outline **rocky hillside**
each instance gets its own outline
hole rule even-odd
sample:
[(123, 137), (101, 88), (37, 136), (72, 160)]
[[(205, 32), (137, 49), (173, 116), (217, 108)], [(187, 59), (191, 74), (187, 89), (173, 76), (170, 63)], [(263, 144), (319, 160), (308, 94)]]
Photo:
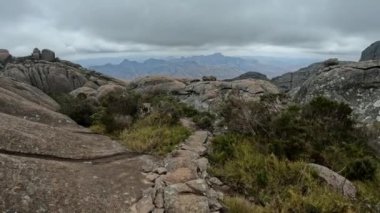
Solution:
[(271, 80), (282, 92), (288, 92), (292, 90), (296, 90), (308, 79), (316, 74), (319, 70), (324, 68), (327, 67), (349, 63), (347, 62), (339, 61), (336, 59), (330, 59), (323, 62), (320, 62), (309, 65), (308, 67), (302, 68), (294, 72), (286, 73), (280, 76), (276, 77)]
[(380, 61), (367, 61), (365, 62), (361, 62), (329, 67), (320, 70), (312, 77), (305, 81), (298, 91), (294, 96), (295, 100), (302, 102), (307, 102), (313, 97), (319, 95), (323, 95), (331, 98), (335, 100), (346, 102), (355, 110), (360, 120), (370, 123), (374, 121), (380, 121), (379, 111), (380, 103), (379, 99), (380, 95), (379, 83), (380, 79)]
[[(83, 212), (106, 212), (133, 211), (142, 212), (156, 208), (162, 212), (164, 208), (174, 212), (180, 212), (187, 209), (194, 211), (201, 208), (206, 212), (223, 208), (217, 201), (221, 196), (206, 184), (205, 178), (211, 178), (205, 173), (208, 164), (202, 156), (206, 150), (201, 139), (195, 144), (188, 142), (186, 146), (190, 151), (179, 151), (188, 155), (183, 162), (200, 160), (201, 165), (190, 163), (179, 167), (191, 168), (191, 177), (185, 180), (171, 166), (165, 178), (179, 182), (159, 190), (165, 200), (160, 203), (146, 202), (144, 191), (152, 186), (153, 176), (165, 175), (160, 171), (149, 170), (153, 174), (143, 173), (143, 168), (149, 168), (157, 161), (156, 157), (131, 152), (124, 145), (106, 136), (97, 134), (79, 125), (73, 120), (59, 111), (61, 107), (52, 97), (63, 94), (83, 98), (97, 104), (105, 97), (112, 92), (129, 90), (141, 93), (159, 91), (164, 91), (197, 108), (206, 111), (214, 109), (231, 95), (238, 95), (242, 98), (256, 100), (263, 94), (279, 93), (277, 88), (269, 82), (260, 80), (218, 81), (208, 78), (202, 80), (177, 79), (165, 77), (148, 77), (134, 81), (129, 84), (83, 68), (78, 65), (56, 58), (53, 51), (35, 49), (30, 56), (22, 57), (14, 57), (5, 50), (0, 51), (0, 185), (0, 209), (6, 212), (75, 212), (79, 210)], [(178, 190), (174, 187), (182, 187), (179, 196), (172, 196), (168, 190)], [(202, 147), (202, 153), (195, 157), (191, 150)], [(198, 166), (201, 166), (203, 173), (197, 174)], [(149, 199), (159, 199), (161, 194), (153, 197)], [(173, 164), (179, 165), (176, 160), (171, 160)], [(186, 198), (191, 198), (196, 204)], [(201, 135), (208, 135), (206, 131)]]
[(133, 80), (135, 81), (130, 82), (129, 87), (133, 90), (139, 92), (163, 91), (172, 94), (183, 102), (191, 106), (198, 110), (205, 111), (214, 111), (231, 96), (241, 97), (242, 99), (249, 100), (258, 100), (263, 94), (278, 94), (279, 92), (276, 86), (268, 81), (251, 79), (231, 81), (225, 81), (211, 80), (213, 81), (195, 79), (191, 80), (185, 79), (179, 79), (161, 76), (151, 76)]
[(380, 58), (380, 41), (377, 41), (373, 43), (368, 47), (364, 50), (363, 51), (361, 55), (360, 61), (377, 60), (379, 60)]

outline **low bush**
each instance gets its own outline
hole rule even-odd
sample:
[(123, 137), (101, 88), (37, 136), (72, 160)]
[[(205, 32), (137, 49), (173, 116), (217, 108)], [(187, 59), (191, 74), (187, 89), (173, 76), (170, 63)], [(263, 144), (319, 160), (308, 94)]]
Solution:
[(198, 112), (198, 113), (192, 116), (191, 115), (192, 119), (196, 125), (198, 127), (202, 129), (206, 129), (210, 131), (213, 131), (213, 125), (215, 118), (215, 116), (207, 112)]
[(372, 159), (366, 158), (362, 159), (358, 159), (353, 161), (349, 163), (343, 172), (343, 173), (348, 179), (353, 180), (373, 180), (375, 176), (376, 172), (376, 166)]
[(80, 96), (76, 98), (69, 95), (57, 95), (53, 97), (60, 105), (60, 112), (67, 115), (80, 125), (87, 127), (91, 126), (91, 115), (95, 113), (97, 109), (95, 105), (90, 101)]
[(136, 116), (138, 112), (139, 102), (141, 98), (141, 96), (140, 95), (130, 91), (128, 92), (124, 91), (124, 92), (111, 93), (102, 99), (102, 101), (101, 105), (105, 108), (106, 108), (108, 113), (113, 114), (127, 115)]
[(312, 170), (305, 163), (296, 161), (294, 162), (279, 159), (275, 156), (262, 154), (257, 147), (261, 145), (251, 139), (243, 136), (229, 135), (217, 136), (212, 143), (212, 154), (211, 160), (212, 166), (211, 173), (221, 178), (224, 182), (229, 184), (235, 191), (240, 193), (245, 196), (252, 197), (255, 205), (250, 205), (245, 201), (227, 200), (226, 205), (233, 211), (242, 211), (255, 209), (255, 211), (274, 212), (287, 212), (291, 211), (300, 212), (343, 212), (350, 209), (352, 205), (351, 201), (330, 189), (326, 184), (321, 183)]

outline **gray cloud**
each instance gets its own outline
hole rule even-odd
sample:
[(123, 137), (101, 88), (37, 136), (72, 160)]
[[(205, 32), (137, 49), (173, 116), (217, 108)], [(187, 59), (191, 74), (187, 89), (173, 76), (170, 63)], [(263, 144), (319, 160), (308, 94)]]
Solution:
[(298, 51), (300, 55), (312, 53), (319, 55), (348, 55), (359, 54), (360, 50), (373, 41), (380, 39), (380, 23), (377, 18), (380, 2), (375, 0), (311, 0), (307, 1), (301, 0), (259, 0), (167, 0), (163, 1), (151, 0), (115, 0), (111, 1), (97, 0), (41, 0), (37, 1), (29, 0), (14, 0), (7, 3), (7, 7), (0, 7), (0, 32), (2, 36), (0, 45), (21, 54), (35, 46), (49, 47), (64, 55), (119, 52), (148, 52), (152, 51), (168, 53), (185, 49), (190, 51), (199, 49), (212, 51), (228, 47), (234, 49), (240, 48), (255, 54), (260, 54), (259, 49), (282, 50), (291, 49), (293, 53)]

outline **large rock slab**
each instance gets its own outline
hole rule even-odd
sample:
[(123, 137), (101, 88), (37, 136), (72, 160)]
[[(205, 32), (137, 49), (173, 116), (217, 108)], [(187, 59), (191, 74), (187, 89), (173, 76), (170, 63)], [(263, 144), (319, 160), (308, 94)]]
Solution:
[(133, 157), (106, 162), (89, 163), (83, 162), (70, 162), (40, 159), (7, 155), (0, 154), (0, 209), (4, 212), (126, 212), (142, 195), (141, 190), (149, 186), (145, 184), (144, 178), (138, 168), (146, 163), (142, 157)]
[(74, 90), (89, 84), (90, 81), (92, 85), (99, 86), (111, 83), (125, 86), (124, 82), (114, 79), (92, 71), (87, 70), (74, 64), (62, 61), (53, 62), (24, 59), (17, 59), (15, 63), (8, 63), (0, 73), (0, 75), (10, 77), (18, 81), (26, 83), (38, 88), (48, 94), (55, 94), (59, 95), (63, 93), (68, 93)]
[(371, 123), (375, 121), (380, 121), (380, 61), (364, 61), (366, 62), (353, 63), (325, 68), (321, 70), (314, 76), (305, 81), (297, 93), (295, 94), (294, 99), (298, 102), (304, 103), (309, 101), (316, 96), (325, 96), (332, 99), (346, 103), (352, 107), (359, 120), (367, 123)]
[(84, 128), (73, 128), (69, 129), (52, 126), (23, 119), (2, 113), (0, 113), (0, 150), (5, 150), (11, 152), (46, 155), (74, 159), (83, 159), (118, 154), (126, 151), (125, 148), (115, 141), (113, 141), (107, 137), (90, 133)]
[(47, 124), (54, 126), (77, 127), (78, 125), (72, 120), (66, 116), (56, 112), (59, 108), (59, 105), (52, 99), (40, 90), (28, 84), (16, 81), (9, 78), (0, 76), (0, 112), (7, 114), (16, 116), (25, 120), (29, 120)]

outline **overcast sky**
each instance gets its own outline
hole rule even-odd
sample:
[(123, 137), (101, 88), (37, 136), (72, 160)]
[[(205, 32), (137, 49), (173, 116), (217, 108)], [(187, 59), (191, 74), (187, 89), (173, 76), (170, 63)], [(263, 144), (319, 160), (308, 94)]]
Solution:
[(179, 55), (202, 54), (221, 52), (228, 55), (264, 55), (306, 57), (337, 57), (343, 59), (357, 59), (361, 51), (372, 42), (380, 39), (379, 0), (107, 0), (10, 0), (0, 6), (0, 48), (5, 48), (15, 55), (25, 55), (30, 53), (34, 47), (53, 49), (59, 57), (73, 59), (99, 56), (130, 55), (142, 56), (147, 55)]

